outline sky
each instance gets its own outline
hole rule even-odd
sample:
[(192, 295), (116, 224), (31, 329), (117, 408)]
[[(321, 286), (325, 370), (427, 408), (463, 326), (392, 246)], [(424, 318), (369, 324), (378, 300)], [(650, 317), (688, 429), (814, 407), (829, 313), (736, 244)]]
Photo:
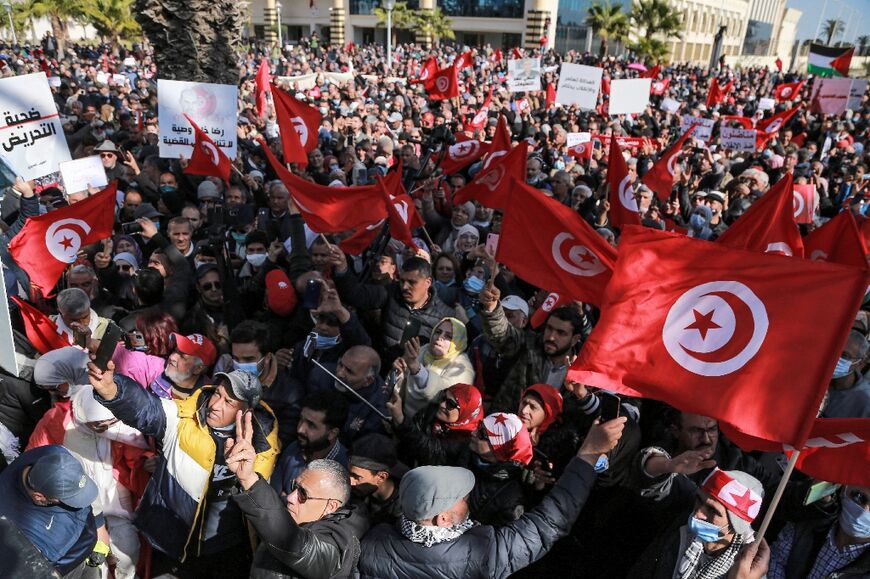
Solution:
[[(870, 0), (787, 0), (786, 7), (798, 9), (803, 13), (798, 24), (797, 39), (802, 40), (809, 38), (814, 38), (820, 21), (838, 18), (846, 24), (845, 40), (853, 42), (857, 36), (870, 35), (870, 13), (864, 14), (870, 6)], [(841, 35), (837, 40), (844, 40)]]

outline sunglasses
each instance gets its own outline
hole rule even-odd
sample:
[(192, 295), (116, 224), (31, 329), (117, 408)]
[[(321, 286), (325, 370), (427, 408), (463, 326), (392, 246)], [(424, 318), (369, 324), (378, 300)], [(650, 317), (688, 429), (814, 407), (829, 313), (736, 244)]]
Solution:
[(221, 282), (208, 282), (201, 285), (201, 289), (204, 291), (219, 290), (222, 288)]
[(459, 410), (461, 407), (457, 400), (447, 397), (449, 398), (445, 398), (445, 404), (448, 410)]
[(313, 497), (309, 495), (307, 490), (305, 488), (298, 484), (296, 480), (294, 480), (290, 483), (289, 490), (289, 494), (291, 494), (295, 491), (297, 493), (298, 499), (299, 504), (305, 504), (309, 500), (322, 500), (327, 501), (332, 499), (329, 498)]
[(117, 156), (113, 153), (100, 153), (100, 157), (102, 158), (115, 157)]

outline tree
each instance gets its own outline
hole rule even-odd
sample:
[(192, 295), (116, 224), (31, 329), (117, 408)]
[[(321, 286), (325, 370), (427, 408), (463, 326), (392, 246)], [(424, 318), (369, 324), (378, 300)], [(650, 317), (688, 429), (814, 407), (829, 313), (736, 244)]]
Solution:
[(665, 61), (669, 53), (669, 48), (666, 42), (659, 39), (642, 36), (636, 42), (632, 43), (630, 47), (638, 56), (646, 61), (657, 62)]
[[(414, 11), (409, 9), (406, 2), (397, 2), (391, 12), (391, 24), (395, 40), (395, 31), (399, 29), (410, 29), (419, 23)], [(376, 27), (386, 27), (387, 23), (387, 10), (381, 7), (373, 8), (373, 13), (377, 19)]]
[(621, 5), (611, 5), (608, 0), (604, 2), (595, 2), (588, 8), (587, 13), (586, 23), (601, 40), (599, 53), (601, 57), (607, 56), (607, 44), (609, 40), (621, 41), (627, 38), (630, 26), (628, 17), (622, 10)]
[(121, 39), (128, 39), (141, 33), (141, 29), (132, 14), (131, 8), (134, 0), (88, 0), (84, 8), (84, 12), (91, 24), (104, 41), (108, 40), (117, 48)]
[(59, 50), (63, 50), (67, 41), (68, 23), (70, 19), (79, 19), (83, 14), (85, 4), (83, 0), (27, 0), (23, 2), (12, 4), (19, 18), (28, 21), (48, 17), (53, 36), (57, 39)]
[(455, 39), (455, 33), (452, 28), (452, 21), (444, 15), (440, 8), (435, 8), (434, 10), (428, 11), (419, 11), (415, 13), (415, 21), (416, 27), (420, 28), (426, 35), (431, 36), (433, 43), (437, 45), (442, 38), (449, 40)]
[(630, 18), (637, 28), (638, 39), (631, 47), (639, 56), (648, 60), (656, 61), (663, 60), (668, 54), (667, 41), (673, 38), (682, 38), (683, 14), (662, 0), (640, 0), (633, 5)]
[(236, 0), (134, 0), (134, 15), (153, 48), (161, 78), (179, 80), (236, 85), (239, 79), (238, 53), (242, 47), (242, 32), (246, 17), (247, 4)]
[(822, 31), (826, 38), (825, 44), (830, 46), (834, 37), (844, 32), (845, 28), (843, 21), (836, 19), (831, 19), (825, 21)]
[(857, 38), (859, 49), (859, 56), (866, 56), (868, 51), (867, 50), (868, 44), (870, 44), (870, 36), (862, 35)]

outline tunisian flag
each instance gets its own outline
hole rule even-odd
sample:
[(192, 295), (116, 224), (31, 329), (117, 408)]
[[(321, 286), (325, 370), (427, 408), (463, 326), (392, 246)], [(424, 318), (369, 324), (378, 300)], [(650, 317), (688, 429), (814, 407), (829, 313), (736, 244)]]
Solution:
[(508, 154), (511, 150), (511, 136), (507, 126), (505, 115), (499, 114), (497, 126), (492, 141), (490, 145), (489, 152), (485, 160), (482, 168), (487, 169), (497, 159)]
[(868, 267), (867, 259), (863, 242), (854, 217), (851, 211), (845, 210), (817, 229), (804, 238), (805, 254), (808, 259), (815, 261), (823, 260), (864, 269)]
[(804, 84), (804, 81), (797, 81), (799, 82), (788, 83), (784, 83), (777, 85), (774, 91), (774, 99), (779, 102), (790, 100), (795, 100), (795, 96), (799, 94)]
[[(868, 274), (860, 269), (798, 259), (789, 259), (733, 249), (714, 243), (700, 243), (684, 236), (637, 227), (627, 227), (621, 238), (615, 270), (605, 294), (601, 317), (568, 374), (569, 379), (626, 394), (662, 400), (681, 410), (717, 418), (752, 436), (801, 448), (806, 440), (827, 386), (867, 286)], [(812, 340), (806, 340), (806, 327), (817, 331)]]
[(726, 85), (720, 87), (718, 79), (714, 77), (710, 85), (706, 102), (706, 106), (708, 109), (715, 105), (720, 104), (731, 90), (733, 86), (733, 80), (729, 81)]
[(471, 182), (456, 192), (453, 199), (454, 205), (466, 202), (473, 199), (478, 201), (488, 208), (501, 209), (506, 208), (510, 194), (510, 179), (514, 178), (521, 182), (525, 182), (528, 143), (522, 140), (513, 150), (505, 156), (494, 161), (492, 165), (479, 171)]
[(281, 139), (285, 163), (296, 163), (298, 167), (303, 168), (309, 163), (307, 154), (317, 148), (317, 136), (322, 117), (318, 109), (300, 102), (289, 94), (273, 85), (272, 92)]
[(525, 183), (512, 179), (510, 196), (504, 213), (502, 231), (496, 257), (498, 261), (507, 265), (519, 277), (552, 290), (568, 298), (600, 305), (603, 300), (604, 289), (611, 276), (616, 260), (616, 251), (576, 212)]
[(801, 104), (796, 107), (776, 114), (768, 118), (761, 120), (756, 123), (757, 136), (756, 139), (758, 148), (760, 148), (780, 130), (801, 107)]
[(458, 79), (458, 70), (455, 65), (451, 65), (434, 73), (431, 80), (426, 82), (425, 87), (431, 100), (443, 100), (459, 96)]
[(662, 154), (653, 166), (643, 177), (641, 181), (654, 192), (661, 201), (666, 202), (669, 198), (672, 192), (675, 176), (675, 170), (674, 166), (682, 150), (683, 146), (698, 124), (693, 124), (684, 134), (679, 137), (677, 141)]
[(420, 73), (417, 79), (412, 80), (413, 83), (424, 83), (424, 85), (431, 80), (432, 76), (437, 72), (438, 68), (437, 62), (434, 57), (430, 57), (421, 68)]
[(100, 192), (72, 205), (35, 217), (29, 218), (22, 229), (9, 244), (9, 251), (14, 259), (28, 274), (32, 283), (40, 287), (45, 295), (54, 287), (66, 267), (76, 260), (78, 251), (83, 247), (112, 236), (115, 218), (116, 182), (112, 182)]
[(186, 113), (185, 117), (195, 130), (195, 142), (193, 151), (188, 165), (184, 172), (186, 174), (213, 176), (218, 177), (228, 184), (232, 168), (232, 162), (209, 137)]
[(482, 142), (462, 136), (456, 135), (458, 141), (448, 148), (441, 165), (441, 169), (445, 175), (451, 175), (461, 170), (467, 166), (481, 158), (483, 154), (490, 150), (490, 144)]
[(256, 91), (256, 108), (258, 116), (262, 118), (265, 113), (267, 102), (266, 94), (270, 92), (271, 76), (267, 59), (263, 58), (260, 63), (255, 79)]
[(668, 87), (670, 82), (670, 78), (659, 80), (654, 80), (651, 85), (651, 94), (659, 96), (664, 94)]
[[(423, 221), (417, 212), (412, 199), (405, 192), (400, 180), (394, 178), (389, 182), (378, 175), (378, 182), (388, 216), (390, 235), (408, 247), (414, 247), (412, 230), (424, 226)], [(396, 187), (401, 191), (397, 194), (392, 193), (388, 187)], [(401, 175), (400, 171), (394, 173)]]
[(16, 296), (11, 296), (12, 300), (18, 305), (24, 325), (25, 332), (29, 342), (40, 354), (71, 345), (68, 341), (58, 333), (56, 324), (47, 316), (35, 307)]
[(484, 127), (487, 121), (491, 105), (492, 95), (493, 90), (491, 87), (482, 106), (474, 116), (470, 122), (466, 123), (466, 127), (470, 129), (480, 129)]
[(608, 162), (608, 170), (607, 179), (609, 187), (609, 201), (610, 205), (609, 218), (611, 225), (618, 227), (622, 227), (626, 225), (640, 225), (640, 217), (639, 210), (625, 160), (622, 154), (617, 138), (611, 138)]
[(804, 256), (804, 247), (794, 215), (794, 206), (793, 183), (791, 174), (787, 173), (776, 183), (714, 242), (738, 249), (743, 249), (766, 253), (776, 253), (789, 256)]
[(794, 215), (797, 224), (812, 224), (816, 207), (816, 192), (814, 184), (793, 184), (794, 198)]

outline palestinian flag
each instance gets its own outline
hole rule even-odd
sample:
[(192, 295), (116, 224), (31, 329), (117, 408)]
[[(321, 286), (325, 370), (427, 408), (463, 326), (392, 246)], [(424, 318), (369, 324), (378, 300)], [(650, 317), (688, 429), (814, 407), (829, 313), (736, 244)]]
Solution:
[(822, 77), (848, 77), (850, 64), (854, 51), (854, 47), (833, 47), (817, 44), (811, 44), (808, 59), (808, 73)]

